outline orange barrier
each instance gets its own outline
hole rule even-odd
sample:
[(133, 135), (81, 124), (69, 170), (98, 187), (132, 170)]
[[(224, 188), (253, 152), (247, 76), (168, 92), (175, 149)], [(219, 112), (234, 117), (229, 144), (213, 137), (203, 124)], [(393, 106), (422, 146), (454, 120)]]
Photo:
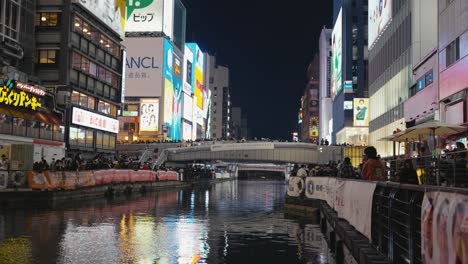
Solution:
[(178, 179), (178, 173), (173, 171), (157, 171), (159, 181), (177, 181)]
[(31, 171), (29, 172), (28, 173), (28, 180), (29, 188), (34, 189), (49, 189), (50, 187), (50, 185), (46, 177), (44, 172), (35, 172)]
[(86, 187), (104, 185), (115, 183), (130, 182), (148, 182), (160, 180), (163, 181), (178, 181), (178, 173), (173, 171), (161, 171), (141, 170), (137, 171), (129, 170), (120, 170), (108, 169), (110, 170), (86, 171), (48, 171), (40, 172), (32, 171), (28, 172), (28, 184), (30, 189), (65, 189), (70, 190), (82, 187)]

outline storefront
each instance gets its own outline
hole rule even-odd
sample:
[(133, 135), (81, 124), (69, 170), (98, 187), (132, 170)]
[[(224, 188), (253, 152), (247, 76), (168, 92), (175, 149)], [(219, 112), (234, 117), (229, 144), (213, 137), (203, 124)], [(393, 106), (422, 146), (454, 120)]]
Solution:
[(18, 81), (8, 80), (0, 83), (0, 156), (4, 155), (9, 161), (9, 170), (27, 170), (31, 169), (34, 162), (37, 162), (44, 158), (48, 162), (63, 158), (65, 154), (64, 133), (65, 129), (62, 123), (62, 114), (55, 109), (55, 103), (54, 96), (46, 92), (43, 88)]

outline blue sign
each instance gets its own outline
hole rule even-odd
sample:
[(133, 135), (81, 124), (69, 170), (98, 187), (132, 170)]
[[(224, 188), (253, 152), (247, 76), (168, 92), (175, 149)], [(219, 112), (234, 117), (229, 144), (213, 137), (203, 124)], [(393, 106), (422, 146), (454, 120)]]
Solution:
[[(165, 119), (165, 125), (168, 129), (168, 138), (174, 141), (181, 139), (181, 129), (182, 107), (182, 66), (182, 60), (175, 54), (173, 46), (171, 42), (165, 39), (164, 44), (164, 67), (163, 76), (165, 80), (164, 91), (165, 100), (164, 101), (165, 117), (170, 117)], [(165, 98), (169, 96), (172, 98)]]

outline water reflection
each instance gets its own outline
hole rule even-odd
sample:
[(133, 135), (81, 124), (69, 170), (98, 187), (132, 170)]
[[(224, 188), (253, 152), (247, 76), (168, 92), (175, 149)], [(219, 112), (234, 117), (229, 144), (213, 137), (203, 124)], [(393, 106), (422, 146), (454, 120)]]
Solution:
[(286, 186), (278, 182), (239, 182), (221, 183), (208, 187), (166, 192), (128, 199), (121, 197), (112, 201), (102, 200), (88, 201), (56, 208), (19, 210), (4, 212), (0, 212), (0, 255), (2, 248), (15, 243), (8, 239), (25, 239), (30, 242), (29, 259), (34, 263), (206, 263), (330, 263), (328, 249), (319, 230), (317, 225), (284, 218), (282, 211)]

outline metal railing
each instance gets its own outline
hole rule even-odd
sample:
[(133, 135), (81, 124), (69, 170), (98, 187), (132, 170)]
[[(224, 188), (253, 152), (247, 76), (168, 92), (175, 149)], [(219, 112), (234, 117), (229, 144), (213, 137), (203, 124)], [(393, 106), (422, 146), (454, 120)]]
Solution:
[(392, 181), (398, 181), (399, 177), (409, 175), (403, 175), (401, 174), (406, 171), (403, 169), (405, 162), (411, 162), (411, 168), (415, 171), (418, 178), (418, 183), (422, 185), (433, 185), (455, 187), (468, 188), (468, 153), (467, 149), (462, 151), (454, 151), (438, 155), (417, 157), (406, 159), (403, 158), (395, 160), (387, 160), (387, 166), (389, 179)]
[(444, 187), (410, 185), (387, 182), (388, 183), (378, 183), (373, 196), (372, 213), (372, 243), (381, 253), (389, 258), (393, 263), (423, 263), (421, 252), (421, 209), (424, 193), (428, 191), (440, 191), (456, 193), (468, 194), (468, 189)]

